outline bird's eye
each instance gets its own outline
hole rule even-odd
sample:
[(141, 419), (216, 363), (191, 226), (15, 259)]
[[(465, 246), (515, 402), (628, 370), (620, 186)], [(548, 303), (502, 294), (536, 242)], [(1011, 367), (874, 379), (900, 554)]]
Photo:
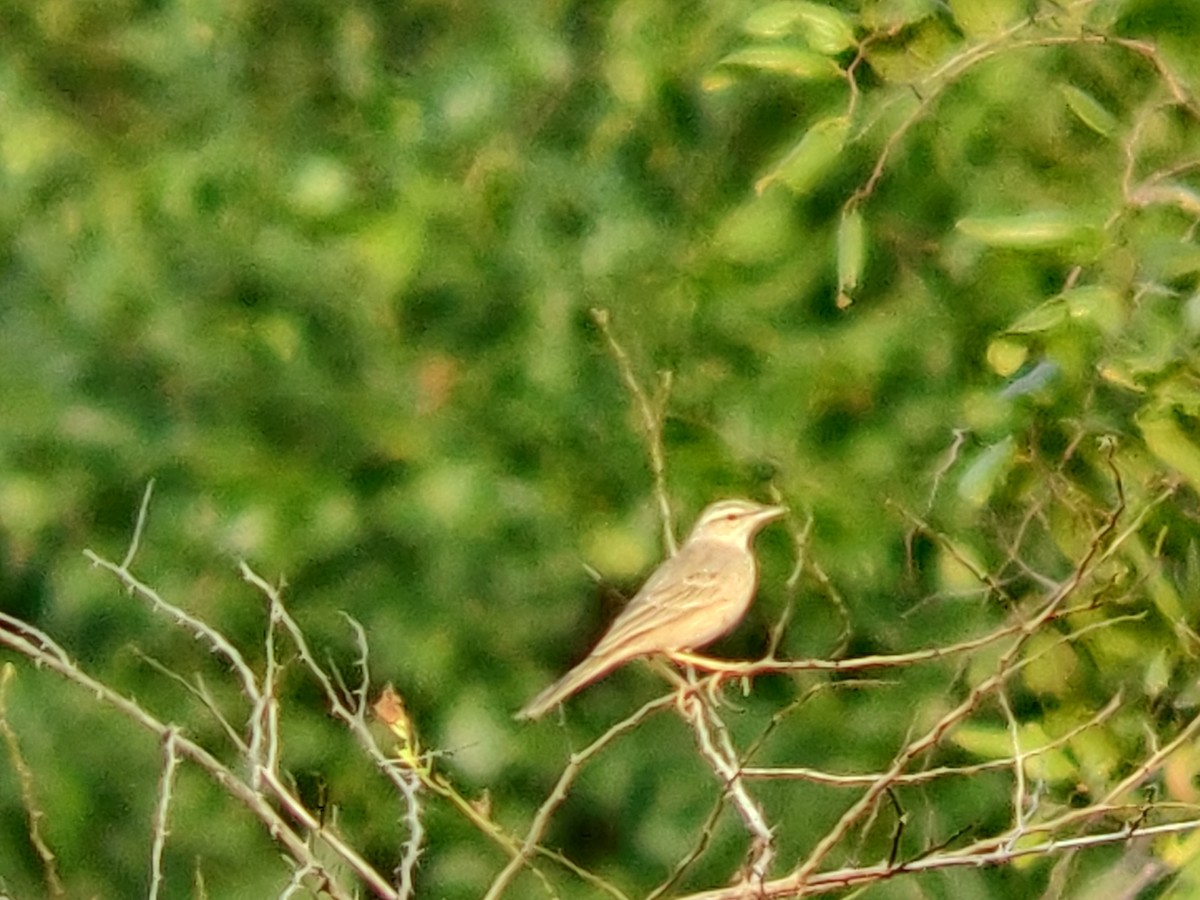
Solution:
[(738, 517), (736, 513), (730, 513), (725, 516), (727, 521), (735, 521)]

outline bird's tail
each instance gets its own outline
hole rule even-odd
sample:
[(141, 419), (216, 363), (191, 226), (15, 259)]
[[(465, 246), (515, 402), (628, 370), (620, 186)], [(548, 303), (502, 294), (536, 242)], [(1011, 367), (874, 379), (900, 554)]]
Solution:
[(558, 680), (531, 699), (514, 717), (520, 720), (530, 720), (539, 718), (572, 694), (594, 681), (602, 677), (627, 660), (623, 657), (610, 655), (601, 656), (590, 655)]

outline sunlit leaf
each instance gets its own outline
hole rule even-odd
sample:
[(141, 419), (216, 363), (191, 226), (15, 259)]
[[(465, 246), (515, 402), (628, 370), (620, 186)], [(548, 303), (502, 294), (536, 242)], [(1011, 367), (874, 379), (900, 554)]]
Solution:
[(771, 183), (780, 182), (798, 194), (808, 193), (837, 162), (849, 129), (849, 120), (845, 117), (835, 117), (822, 120), (813, 125), (795, 147), (772, 169), (755, 183), (755, 190), (761, 194)]
[(840, 78), (842, 73), (838, 66), (828, 57), (797, 47), (781, 44), (748, 47), (729, 53), (718, 62), (718, 67), (750, 69), (785, 75), (807, 80)]
[(1191, 485), (1194, 490), (1200, 489), (1200, 447), (1186, 435), (1176, 420), (1171, 408), (1155, 405), (1145, 409), (1135, 418), (1148, 447), (1159, 459), (1179, 472)]
[(777, 37), (790, 33), (799, 33), (811, 49), (820, 53), (831, 54), (841, 53), (855, 44), (853, 21), (838, 10), (827, 5), (797, 1), (772, 3), (759, 9), (746, 20), (744, 27), (747, 32), (762, 37)]
[(1012, 334), (1030, 334), (1048, 331), (1066, 322), (1069, 316), (1069, 312), (1066, 302), (1060, 297), (1053, 297), (1018, 318), (1005, 332)]
[(1028, 347), (1023, 343), (1002, 338), (996, 338), (989, 343), (986, 356), (989, 365), (995, 373), (1003, 377), (1009, 377), (1023, 365), (1028, 355)]
[(1089, 285), (1072, 289), (1047, 300), (1022, 315), (1006, 329), (1006, 334), (1036, 334), (1055, 330), (1070, 321), (1081, 322), (1093, 325), (1106, 333), (1114, 333), (1122, 327), (1124, 316), (1120, 295), (1114, 289), (1101, 285)]
[(1139, 384), (1129, 366), (1109, 360), (1098, 367), (1098, 373), (1106, 382), (1131, 391), (1144, 392), (1145, 388)]
[(953, 730), (950, 737), (952, 742), (978, 759), (997, 759), (1011, 756), (1013, 749), (1012, 737), (1005, 726), (967, 723)]
[(1072, 85), (1062, 85), (1060, 90), (1069, 108), (1087, 127), (1104, 136), (1110, 136), (1116, 128), (1117, 120), (1112, 114), (1088, 93)]
[(1031, 637), (1024, 649), (1026, 664), (1021, 673), (1022, 680), (1029, 690), (1040, 695), (1060, 696), (1068, 692), (1070, 680), (1078, 673), (1079, 661), (1075, 648), (1058, 640), (1057, 634), (1041, 633)]
[[(886, 82), (905, 83), (921, 78), (935, 69), (960, 42), (962, 38), (938, 17), (927, 15), (925, 10), (911, 10), (913, 20), (922, 20), (905, 30), (903, 40), (873, 42), (866, 44), (865, 55), (873, 71)], [(909, 19), (909, 10), (899, 13), (899, 18)], [(879, 30), (889, 30), (894, 25), (887, 25)], [(913, 7), (926, 5), (914, 2)], [(863, 14), (865, 20), (869, 15), (869, 11)]]
[(809, 45), (820, 52), (832, 54), (839, 53), (852, 47), (856, 44), (853, 24), (847, 16), (833, 7), (812, 3), (803, 3), (800, 19), (801, 32)]
[(1200, 386), (1192, 377), (1182, 374), (1165, 379), (1156, 385), (1156, 399), (1160, 408), (1169, 408), (1190, 418), (1200, 419)]
[(1066, 304), (1070, 318), (1075, 321), (1085, 322), (1094, 325), (1105, 334), (1114, 335), (1122, 329), (1125, 323), (1125, 311), (1121, 296), (1115, 289), (1104, 285), (1086, 285), (1071, 289), (1060, 295)]
[(776, 2), (767, 4), (754, 11), (743, 23), (743, 30), (754, 36), (764, 38), (777, 38), (792, 32), (793, 28), (799, 17), (802, 3), (783, 0), (783, 2)]
[(837, 240), (838, 258), (838, 282), (839, 296), (850, 297), (859, 284), (865, 260), (866, 244), (865, 227), (862, 215), (858, 207), (844, 212), (839, 225)]
[(1076, 215), (1057, 211), (1038, 211), (1011, 216), (969, 217), (959, 220), (956, 226), (959, 231), (989, 246), (1022, 250), (1032, 250), (1068, 247), (1096, 240), (1097, 231), (1095, 226)]
[(973, 36), (982, 36), (991, 35), (1014, 23), (1025, 15), (1025, 5), (1023, 0), (949, 0), (949, 5), (955, 21), (965, 34)]
[(771, 194), (753, 197), (727, 214), (717, 225), (713, 238), (713, 247), (724, 259), (741, 264), (759, 264), (779, 257), (787, 248), (790, 232), (790, 213), (786, 194)]
[(885, 0), (885, 2), (874, 2), (867, 5), (862, 14), (863, 23), (869, 30), (888, 31), (912, 25), (939, 14), (944, 5), (940, 0)]
[(957, 489), (959, 496), (974, 506), (981, 506), (989, 500), (996, 488), (1007, 475), (1011, 468), (1016, 455), (1015, 441), (1011, 435), (987, 448), (974, 460), (960, 478)]
[(976, 758), (982, 760), (1010, 759), (1019, 751), (1026, 756), (1026, 770), (1032, 778), (1048, 781), (1062, 782), (1073, 778), (1078, 769), (1070, 758), (1061, 748), (1045, 749), (1053, 741), (1037, 723), (1023, 724), (1017, 732), (1016, 745), (1009, 729), (1002, 725), (992, 725), (976, 723), (966, 723), (953, 730), (950, 736), (951, 741)]
[(1170, 684), (1172, 669), (1172, 662), (1166, 651), (1161, 649), (1148, 661), (1143, 677), (1143, 689), (1150, 698), (1157, 698)]

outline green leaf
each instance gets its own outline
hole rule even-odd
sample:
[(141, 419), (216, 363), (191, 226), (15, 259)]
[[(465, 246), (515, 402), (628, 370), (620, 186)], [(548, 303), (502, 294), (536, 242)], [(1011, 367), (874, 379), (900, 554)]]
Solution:
[(777, 38), (793, 32), (795, 24), (799, 18), (801, 3), (784, 0), (784, 2), (770, 3), (756, 10), (743, 21), (743, 30), (747, 33), (760, 38)]
[(1189, 418), (1200, 418), (1200, 390), (1192, 378), (1181, 373), (1161, 382), (1157, 387), (1155, 397), (1159, 406), (1180, 413)]
[(959, 480), (958, 495), (977, 508), (985, 504), (1010, 470), (1015, 456), (1015, 441), (1011, 435), (985, 449), (968, 468)]
[(862, 13), (863, 24), (870, 30), (884, 32), (912, 26), (918, 23), (936, 16), (940, 13), (942, 4), (937, 0), (889, 0), (889, 2), (867, 4)]
[(1148, 448), (1162, 461), (1176, 470), (1188, 481), (1194, 490), (1200, 490), (1200, 447), (1185, 434), (1176, 419), (1172, 408), (1156, 405), (1146, 408), (1136, 416), (1136, 421)]
[(1150, 698), (1157, 698), (1169, 687), (1172, 673), (1172, 665), (1170, 657), (1163, 648), (1150, 659), (1143, 674), (1143, 689)]
[(845, 117), (835, 117), (822, 120), (813, 125), (795, 147), (773, 168), (756, 182), (755, 191), (760, 194), (773, 183), (778, 181), (800, 195), (807, 194), (834, 165), (838, 159), (849, 130), (849, 119)]
[(1012, 737), (1006, 727), (998, 725), (967, 723), (951, 731), (951, 740), (961, 748), (978, 759), (993, 759), (1009, 757), (1013, 751)]
[(1058, 211), (1038, 211), (1010, 216), (970, 217), (959, 220), (955, 227), (962, 233), (992, 247), (1026, 250), (1034, 250), (1070, 247), (1095, 241), (1098, 233), (1094, 225), (1074, 214)]
[[(867, 44), (864, 53), (873, 71), (887, 83), (908, 83), (926, 76), (936, 69), (961, 44), (961, 36), (938, 17), (929, 15), (926, 11), (915, 9), (910, 12), (916, 17), (904, 31), (904, 39)], [(888, 17), (890, 23), (873, 30), (891, 31), (901, 24), (893, 18), (908, 18), (908, 11), (903, 11), (896, 17)], [(864, 22), (871, 15), (869, 10), (864, 12)]]
[(1193, 242), (1182, 242), (1175, 238), (1155, 235), (1146, 239), (1141, 246), (1140, 266), (1145, 277), (1157, 281), (1170, 281), (1193, 276), (1200, 271), (1200, 246)]
[(998, 375), (1007, 378), (1017, 371), (1024, 363), (1028, 355), (1028, 349), (1024, 343), (998, 338), (989, 343), (986, 356), (989, 365)]
[(713, 248), (722, 257), (737, 264), (750, 265), (760, 264), (780, 258), (787, 250), (791, 233), (789, 199), (783, 193), (774, 193), (764, 196), (753, 197), (726, 215), (714, 230)]
[(1025, 13), (1023, 0), (948, 0), (955, 21), (965, 34), (976, 37), (993, 35), (1019, 20)]
[(810, 47), (820, 53), (829, 54), (839, 53), (855, 45), (853, 21), (843, 13), (829, 6), (796, 0), (767, 4), (747, 18), (743, 27), (748, 33), (761, 37), (775, 38), (791, 33), (799, 33)]
[(806, 80), (835, 79), (842, 77), (842, 70), (828, 57), (797, 47), (781, 44), (748, 47), (728, 54), (717, 63), (717, 67), (744, 68), (786, 75)]
[(1062, 85), (1060, 90), (1069, 108), (1087, 127), (1104, 136), (1110, 136), (1116, 128), (1117, 118), (1085, 91), (1071, 85)]
[[(844, 305), (848, 305), (852, 294), (859, 284), (865, 262), (866, 245), (865, 226), (861, 213), (857, 207), (843, 213), (839, 226), (837, 238), (838, 264), (838, 286), (839, 298), (846, 298)], [(843, 305), (839, 299), (839, 307)]]
[[(1077, 777), (1078, 769), (1065, 751), (1059, 748), (1042, 750), (1052, 742), (1051, 738), (1038, 723), (1027, 723), (1018, 728), (1017, 742), (1023, 754), (1030, 754), (1025, 757), (1026, 769), (1030, 777), (1051, 781), (1062, 782)], [(979, 759), (990, 760), (1011, 758), (1018, 748), (1014, 746), (1013, 735), (1006, 726), (971, 723), (966, 723), (953, 730), (950, 739), (964, 750)]]
[(840, 53), (856, 45), (853, 23), (847, 16), (838, 10), (828, 6), (812, 3), (804, 3), (800, 20), (801, 32), (809, 46), (818, 51), (831, 54)]
[(1070, 321), (1093, 325), (1106, 334), (1114, 334), (1122, 328), (1124, 321), (1124, 313), (1120, 294), (1111, 288), (1100, 285), (1088, 285), (1071, 289), (1049, 299), (1021, 316), (1005, 330), (1006, 334), (1033, 334), (1051, 331)]
[(1126, 318), (1124, 306), (1120, 293), (1110, 287), (1102, 285), (1086, 285), (1071, 289), (1060, 295), (1066, 304), (1071, 320), (1091, 323), (1104, 333), (1110, 335), (1116, 335), (1124, 328)]
[(1005, 332), (1009, 334), (1028, 334), (1039, 333), (1051, 330), (1066, 322), (1069, 316), (1069, 312), (1066, 302), (1058, 295), (1048, 300), (1021, 316)]

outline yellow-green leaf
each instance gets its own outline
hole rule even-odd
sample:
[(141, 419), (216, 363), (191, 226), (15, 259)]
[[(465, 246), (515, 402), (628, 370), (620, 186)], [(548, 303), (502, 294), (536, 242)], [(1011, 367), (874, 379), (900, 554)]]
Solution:
[(1194, 490), (1200, 490), (1200, 449), (1184, 432), (1177, 422), (1171, 409), (1158, 406), (1152, 406), (1142, 411), (1135, 419), (1150, 450), (1161, 460), (1179, 472), (1191, 485)]
[(1028, 334), (1044, 332), (1057, 327), (1066, 321), (1070, 315), (1066, 302), (1060, 297), (1054, 297), (1042, 303), (1017, 319), (1006, 331), (1010, 334)]
[(1172, 663), (1165, 650), (1160, 650), (1147, 663), (1143, 676), (1143, 689), (1150, 698), (1155, 699), (1169, 687), (1172, 674)]
[(1086, 285), (1068, 290), (1045, 301), (1020, 317), (1005, 331), (1009, 334), (1033, 334), (1054, 330), (1070, 320), (1094, 325), (1107, 334), (1112, 334), (1121, 329), (1124, 321), (1124, 315), (1120, 295), (1111, 288), (1100, 285)]
[(961, 46), (961, 35), (935, 15), (926, 15), (926, 11), (914, 9), (911, 15), (881, 17), (873, 16), (869, 8), (863, 12), (864, 24), (871, 28), (869, 20), (873, 18), (885, 18), (893, 20), (872, 30), (887, 31), (895, 27), (901, 18), (910, 22), (903, 41), (883, 41), (867, 44), (865, 54), (873, 72), (885, 81), (892, 83), (908, 83), (924, 77), (939, 67), (948, 56)]
[(837, 238), (838, 262), (838, 284), (839, 294), (849, 297), (858, 286), (865, 262), (866, 242), (865, 227), (862, 215), (858, 208), (844, 211), (839, 227)]
[(853, 21), (843, 13), (829, 6), (796, 0), (786, 0), (764, 6), (747, 18), (743, 26), (747, 32), (756, 36), (772, 38), (791, 33), (801, 33), (809, 47), (821, 53), (835, 54), (847, 49), (855, 44)]
[(1010, 757), (1013, 751), (1012, 737), (1004, 726), (967, 723), (951, 731), (951, 740), (965, 751), (978, 759), (986, 760)]
[(1189, 375), (1181, 372), (1157, 383), (1155, 397), (1160, 408), (1169, 408), (1191, 419), (1200, 419), (1200, 385)]
[(801, 8), (798, 25), (805, 40), (815, 51), (832, 54), (839, 53), (855, 45), (854, 29), (851, 21), (840, 11), (828, 6), (808, 2), (798, 4)]
[(1005, 726), (967, 723), (953, 730), (950, 739), (968, 753), (981, 760), (1011, 759), (1019, 748), (1025, 756), (1026, 769), (1030, 777), (1048, 781), (1063, 782), (1076, 777), (1077, 768), (1066, 753), (1061, 748), (1045, 749), (1052, 741), (1040, 725), (1033, 723), (1023, 725), (1019, 728), (1015, 747), (1012, 732)]
[(1104, 107), (1088, 93), (1072, 85), (1064, 85), (1059, 88), (1069, 108), (1085, 125), (1102, 136), (1110, 136), (1116, 128), (1117, 118)]
[(1008, 473), (1016, 454), (1015, 441), (1011, 435), (983, 450), (960, 478), (958, 486), (958, 494), (966, 501), (975, 506), (981, 506), (989, 500), (996, 487), (1000, 484)]
[(1106, 334), (1114, 335), (1121, 331), (1125, 323), (1125, 312), (1120, 293), (1111, 288), (1101, 285), (1085, 285), (1068, 290), (1061, 295), (1067, 307), (1071, 320), (1089, 322)]
[(988, 363), (992, 370), (1002, 377), (1007, 378), (1017, 371), (1024, 363), (1028, 355), (1028, 349), (1025, 344), (1015, 341), (998, 338), (990, 342), (986, 355)]
[(797, 47), (782, 44), (747, 47), (728, 54), (717, 63), (718, 67), (742, 68), (787, 75), (805, 80), (832, 79), (841, 78), (842, 72), (835, 62), (823, 55)]
[(1022, 17), (1025, 13), (1023, 0), (948, 0), (955, 21), (965, 34), (972, 36), (987, 36), (996, 34)]
[(777, 38), (791, 33), (800, 13), (800, 3), (788, 0), (781, 2), (770, 3), (756, 10), (743, 21), (743, 30), (747, 33), (760, 38)]
[(1097, 233), (1095, 226), (1073, 214), (1057, 211), (1037, 211), (1010, 216), (968, 217), (960, 220), (956, 226), (962, 233), (992, 247), (1031, 250), (1067, 247), (1095, 240)]
[(838, 159), (848, 133), (849, 121), (847, 117), (835, 117), (822, 120), (813, 125), (795, 147), (774, 167), (756, 182), (755, 189), (760, 194), (774, 182), (780, 182), (798, 194), (807, 194), (833, 166)]

